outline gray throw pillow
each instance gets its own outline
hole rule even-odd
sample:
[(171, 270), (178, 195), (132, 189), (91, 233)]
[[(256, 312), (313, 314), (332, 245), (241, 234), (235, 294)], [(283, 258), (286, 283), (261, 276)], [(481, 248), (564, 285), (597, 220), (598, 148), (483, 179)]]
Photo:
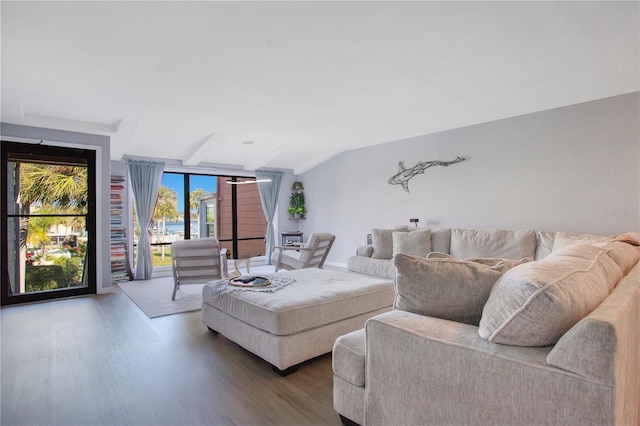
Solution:
[(396, 227), (384, 229), (380, 228), (372, 228), (372, 241), (373, 251), (371, 257), (377, 259), (391, 259), (393, 255), (393, 242), (392, 235), (394, 231), (406, 231), (408, 226), (398, 226)]
[(573, 244), (553, 252), (543, 259), (518, 266), (506, 272), (496, 283), (484, 308), (479, 328), (480, 336), (492, 342), (518, 346), (547, 346), (556, 343), (561, 336), (599, 305), (609, 294), (622, 277), (622, 269), (607, 253), (608, 249), (587, 244)]
[(432, 250), (436, 252), (450, 253), (451, 229), (443, 228), (432, 228), (431, 231), (431, 240)]
[[(613, 239), (601, 246), (607, 251), (607, 255), (615, 261), (620, 267), (622, 269), (623, 275), (626, 275), (636, 264), (640, 259), (640, 248), (635, 244), (640, 244), (640, 243), (634, 240), (629, 241), (629, 240)], [(595, 244), (596, 246), (600, 246), (600, 244)]]
[(392, 238), (393, 246), (392, 250), (394, 258), (398, 254), (403, 254), (424, 257), (431, 251), (431, 231), (428, 229), (421, 229), (408, 232), (403, 232), (397, 231), (392, 233)]
[(395, 282), (396, 288), (396, 296), (393, 308), (428, 316), (441, 318), (478, 326), (484, 305), (488, 298), (494, 284), (505, 271), (521, 263), (531, 261), (531, 258), (518, 260), (494, 259), (483, 259), (477, 262), (444, 257), (429, 259), (399, 254), (394, 258), (397, 271)]

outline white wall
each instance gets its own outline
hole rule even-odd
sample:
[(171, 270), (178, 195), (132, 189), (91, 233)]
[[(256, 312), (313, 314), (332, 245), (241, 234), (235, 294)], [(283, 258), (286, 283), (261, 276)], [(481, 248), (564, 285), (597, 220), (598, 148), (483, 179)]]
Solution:
[(3, 140), (21, 142), (43, 141), (43, 143), (61, 146), (70, 146), (85, 149), (92, 149), (96, 151), (96, 200), (97, 204), (96, 219), (97, 242), (96, 247), (96, 261), (97, 293), (106, 293), (111, 291), (110, 250), (109, 244), (100, 244), (101, 241), (109, 241), (110, 235), (109, 224), (110, 138), (106, 136), (81, 133), (2, 123), (1, 130)]
[[(576, 105), (467, 127), (346, 152), (301, 175), (300, 180), (304, 182), (308, 213), (300, 228), (306, 235), (313, 231), (329, 231), (338, 236), (327, 262), (344, 264), (365, 239), (371, 228), (410, 223), (408, 218), (420, 218), (419, 226), (486, 228), (525, 228), (582, 233), (611, 234), (640, 229), (640, 177), (639, 96), (638, 92)], [(458, 156), (466, 157), (466, 161), (446, 167), (433, 166), (409, 181), (410, 194), (399, 186), (386, 183), (396, 173), (401, 160), (409, 167), (431, 160), (450, 161)]]
[(280, 190), (278, 200), (277, 225), (276, 230), (276, 245), (281, 244), (281, 233), (287, 231), (295, 231), (299, 230), (299, 223), (305, 221), (299, 221), (289, 220), (288, 210), (289, 202), (289, 198), (292, 192), (291, 189), (293, 182), (298, 181), (297, 176), (291, 173), (283, 172)]

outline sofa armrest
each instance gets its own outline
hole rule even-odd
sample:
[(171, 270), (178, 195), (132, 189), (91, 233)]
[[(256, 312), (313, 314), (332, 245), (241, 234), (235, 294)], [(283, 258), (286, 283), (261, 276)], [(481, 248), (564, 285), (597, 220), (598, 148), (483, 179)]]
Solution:
[(394, 311), (371, 318), (366, 325), (366, 395), (365, 424), (395, 424), (401, 419), (404, 424), (611, 424), (613, 416), (613, 391), (610, 387), (548, 365), (545, 359), (552, 347), (519, 347), (496, 344), (483, 339), (478, 334), (478, 327), (400, 311)]
[(640, 377), (636, 374), (627, 374), (627, 372), (638, 368), (640, 364), (640, 336), (636, 330), (640, 322), (640, 262), (617, 285), (612, 292), (594, 311), (568, 331), (557, 343), (546, 359), (549, 364), (585, 377), (591, 380), (617, 387), (617, 395), (626, 395), (625, 400), (638, 401), (640, 397)]
[(359, 247), (358, 247), (356, 251), (356, 255), (358, 256), (367, 257), (371, 257), (373, 252), (373, 246), (371, 245), (363, 245)]

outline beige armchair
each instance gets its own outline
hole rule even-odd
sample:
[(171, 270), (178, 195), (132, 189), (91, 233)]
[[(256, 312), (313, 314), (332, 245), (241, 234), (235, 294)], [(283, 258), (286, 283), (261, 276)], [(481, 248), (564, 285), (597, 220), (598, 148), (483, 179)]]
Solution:
[(226, 249), (221, 249), (219, 241), (215, 238), (202, 238), (199, 239), (176, 241), (171, 244), (172, 267), (174, 279), (174, 288), (172, 300), (175, 300), (176, 294), (181, 284), (203, 284), (209, 281), (223, 278), (228, 276), (226, 253)]
[(335, 236), (329, 233), (312, 233), (307, 244), (299, 246), (275, 246), (275, 250), (272, 256), (272, 260), (274, 263), (276, 272), (280, 269), (286, 269), (288, 270), (310, 268), (322, 268), (335, 239)]

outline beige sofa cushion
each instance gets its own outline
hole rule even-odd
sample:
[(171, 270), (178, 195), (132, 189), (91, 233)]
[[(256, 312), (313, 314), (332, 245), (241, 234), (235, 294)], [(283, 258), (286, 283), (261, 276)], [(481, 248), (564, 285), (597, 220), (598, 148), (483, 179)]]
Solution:
[(397, 271), (395, 283), (396, 287), (395, 309), (461, 322), (478, 326), (483, 307), (496, 280), (507, 270), (516, 265), (533, 259), (514, 260), (494, 259), (477, 259), (463, 260), (440, 256), (439, 258), (429, 259), (399, 254), (394, 258)]
[(554, 240), (552, 251), (558, 250), (569, 245), (578, 244), (589, 244), (606, 242), (610, 238), (608, 237), (600, 236), (588, 234), (581, 234), (581, 235), (563, 232), (558, 232)]
[(386, 278), (390, 280), (394, 279), (396, 271), (393, 259), (374, 259), (369, 257), (355, 256), (351, 256), (347, 262), (347, 270), (375, 277)]
[(520, 265), (506, 272), (496, 283), (484, 308), (479, 327), (480, 336), (493, 342), (521, 346), (545, 346), (553, 344), (569, 329), (588, 314), (605, 299), (622, 276), (622, 269), (608, 256), (605, 248), (584, 244), (568, 245), (541, 260)]
[(428, 229), (420, 229), (409, 232), (404, 232), (396, 231), (392, 233), (392, 238), (393, 246), (392, 253), (394, 258), (398, 254), (403, 254), (424, 257), (431, 251), (431, 231)]
[(365, 386), (365, 362), (366, 342), (365, 329), (363, 328), (336, 338), (332, 353), (332, 367), (334, 374), (354, 385), (361, 387)]
[(552, 252), (554, 242), (557, 232), (541, 231), (536, 232), (537, 245), (534, 259), (539, 260), (545, 257)]
[(532, 230), (500, 230), (490, 229), (482, 230), (460, 229), (451, 229), (451, 244), (449, 253), (455, 257), (460, 258), (480, 257), (485, 258), (499, 258), (518, 259), (535, 256), (537, 242), (536, 237), (536, 232)]
[(407, 231), (408, 226), (399, 226), (391, 228), (372, 228), (372, 241), (373, 251), (371, 257), (375, 259), (391, 259), (393, 255), (393, 232), (398, 231)]

